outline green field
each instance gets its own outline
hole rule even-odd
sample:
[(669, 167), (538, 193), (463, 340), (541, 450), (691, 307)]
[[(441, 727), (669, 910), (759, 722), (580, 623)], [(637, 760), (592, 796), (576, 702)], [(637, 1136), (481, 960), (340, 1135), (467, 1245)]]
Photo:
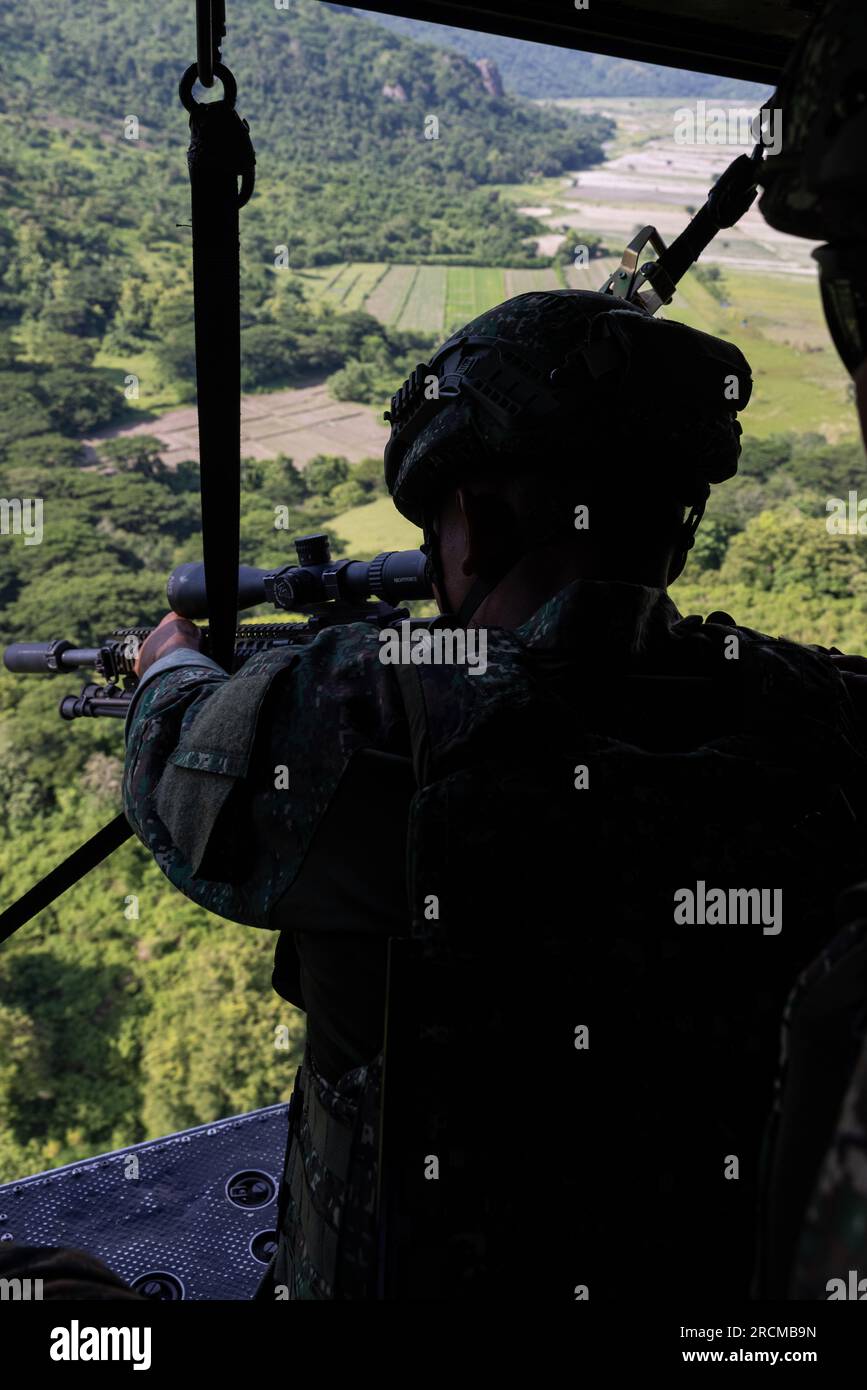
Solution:
[(535, 291), (554, 290), (566, 287), (565, 279), (561, 277), (560, 268), (554, 267), (550, 269), (505, 269), (505, 297), (512, 297), (519, 294)]
[(566, 283), (569, 288), (598, 291), (620, 262), (614, 256), (594, 258), (585, 266), (580, 267), (573, 265), (565, 267), (565, 273)]
[(368, 312), (388, 324), (395, 324), (402, 313), (420, 269), (418, 266), (396, 265), (390, 266), (380, 282), (370, 295), (364, 306)]
[(506, 298), (505, 281), (505, 271), (501, 268), (449, 267), (445, 310), (446, 328), (455, 329)]
[(145, 350), (138, 353), (100, 351), (94, 359), (94, 367), (107, 373), (107, 379), (119, 388), (124, 388), (129, 374), (138, 377), (139, 397), (126, 401), (129, 411), (157, 415), (189, 403), (189, 399), (177, 383), (166, 383), (152, 351)]
[(323, 301), (347, 311), (363, 308), (366, 300), (390, 268), (383, 263), (371, 262), (352, 262), (334, 266), (318, 267), (295, 272), (311, 298), (318, 302)]
[(754, 378), (753, 397), (742, 418), (745, 432), (761, 437), (790, 430), (801, 432), (818, 431), (833, 440), (855, 433), (855, 418), (849, 398), (848, 380), (826, 331), (815, 282), (802, 276), (766, 275), (759, 271), (725, 272), (723, 281), (726, 303), (720, 303), (690, 273), (683, 281), (671, 306), (662, 311), (663, 315), (733, 341), (741, 348), (751, 365)]
[[(847, 390), (847, 378), (829, 340), (815, 277), (722, 266), (721, 298), (717, 298), (690, 272), (678, 288), (673, 304), (660, 314), (738, 343), (753, 367), (756, 386), (744, 423), (747, 432), (762, 436), (783, 430), (819, 430), (833, 440), (854, 431), (854, 420)], [(558, 266), (530, 270), (495, 267), (384, 265), (373, 263), (350, 263), (299, 272), (311, 300), (364, 309), (395, 328), (425, 332), (442, 337), (502, 300), (527, 291), (562, 287), (599, 290), (619, 261), (613, 255), (592, 260), (586, 267)]]
[[(400, 329), (439, 333), (460, 325), (505, 298), (532, 290), (561, 288), (566, 283), (559, 268), (507, 269), (499, 267), (382, 265), (378, 263), (348, 263), (294, 272), (313, 304), (328, 303), (347, 309), (363, 308), (383, 322)], [(594, 271), (594, 283), (607, 272)]]
[(766, 336), (808, 353), (818, 348), (830, 349), (830, 342), (821, 306), (819, 286), (816, 277), (774, 275), (762, 276), (753, 271), (723, 268), (727, 298), (734, 307), (741, 307), (749, 325)]
[[(717, 298), (691, 273), (680, 283), (673, 304), (659, 313), (709, 333), (728, 338), (742, 348), (753, 368), (755, 387), (752, 401), (742, 420), (748, 433), (760, 436), (787, 430), (820, 431), (833, 440), (852, 434), (855, 428), (847, 377), (828, 338), (815, 277), (722, 266), (721, 298)], [(346, 263), (296, 272), (312, 302), (368, 311), (394, 328), (428, 333), (440, 339), (497, 303), (518, 293), (563, 287), (598, 291), (619, 262), (611, 256), (594, 259), (587, 267), (559, 266), (529, 270), (495, 267), (387, 265), (376, 263)], [(150, 353), (135, 357), (102, 353), (95, 364), (118, 374), (131, 371), (140, 375), (140, 399), (130, 403), (132, 408), (157, 413), (181, 404), (176, 390), (163, 384)]]
[(419, 330), (441, 334), (444, 326), (444, 305), (446, 296), (447, 268), (443, 266), (419, 267), (411, 283), (395, 323), (397, 329)]
[(418, 529), (397, 512), (390, 498), (383, 496), (372, 502), (348, 510), (328, 523), (328, 530), (345, 543), (349, 554), (371, 556), (383, 550), (416, 548), (422, 543), (422, 535)]
[[(753, 399), (741, 418), (746, 434), (760, 437), (787, 431), (824, 433), (831, 441), (854, 435), (855, 421), (846, 377), (830, 341), (823, 318), (816, 281), (812, 277), (723, 268), (719, 299), (691, 272), (682, 280), (672, 304), (659, 315), (733, 341), (743, 350), (754, 372)], [(398, 314), (401, 327), (432, 328), (438, 317), (444, 333), (506, 297), (535, 289), (554, 288), (561, 284), (559, 267), (535, 270), (464, 267), (400, 267), (392, 267), (371, 298), (391, 293), (391, 314)], [(380, 549), (412, 547), (419, 543), (419, 533), (395, 512), (388, 498), (344, 512), (332, 525), (351, 553), (372, 554)], [(613, 257), (601, 257), (584, 268), (566, 267), (563, 279), (569, 287), (598, 290), (619, 262)]]
[(572, 184), (572, 176), (557, 176), (538, 179), (530, 183), (518, 184), (494, 184), (490, 185), (501, 197), (519, 206), (527, 206), (550, 205), (556, 202)]

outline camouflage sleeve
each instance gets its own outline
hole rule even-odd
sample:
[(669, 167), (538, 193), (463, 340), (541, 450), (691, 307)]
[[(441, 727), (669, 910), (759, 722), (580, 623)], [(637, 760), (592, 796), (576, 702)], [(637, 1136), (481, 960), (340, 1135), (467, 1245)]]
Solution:
[(195, 902), (232, 921), (273, 929), (288, 925), (275, 919), (275, 910), (299, 872), (315, 834), (351, 759), (362, 749), (408, 753), (408, 735), (395, 679), (380, 659), (379, 635), (360, 623), (327, 629), (312, 643), (260, 652), (230, 677), (218, 669), (190, 663), (160, 672), (138, 695), (128, 723), (123, 807), (132, 827), (171, 882)]
[(195, 875), (189, 857), (173, 842), (172, 835), (157, 811), (157, 792), (171, 757), (175, 755), (184, 735), (217, 689), (229, 683), (229, 676), (211, 667), (186, 664), (160, 671), (137, 695), (127, 722), (123, 794), (125, 814), (134, 831), (172, 883), (194, 901), (228, 919), (252, 925), (257, 924), (246, 914), (243, 896), (231, 883), (211, 881)]

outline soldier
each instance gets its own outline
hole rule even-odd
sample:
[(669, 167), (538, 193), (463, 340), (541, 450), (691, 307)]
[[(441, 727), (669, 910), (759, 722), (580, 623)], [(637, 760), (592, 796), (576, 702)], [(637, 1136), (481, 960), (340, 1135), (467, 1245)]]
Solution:
[(749, 1283), (760, 1136), (770, 1100), (778, 1021), (789, 983), (827, 937), (822, 866), (832, 845), (837, 874), (857, 878), (867, 867), (859, 825), (867, 746), (843, 676), (826, 653), (738, 627), (726, 614), (682, 618), (666, 592), (684, 564), (712, 486), (735, 473), (750, 368), (736, 347), (603, 295), (563, 291), (521, 295), (474, 319), (416, 371), (393, 400), (385, 476), (397, 508), (423, 529), (440, 614), (410, 657), (362, 625), (329, 628), (306, 647), (262, 653), (230, 677), (200, 652), (198, 630), (170, 614), (146, 642), (128, 724), (124, 804), (130, 823), (174, 885), (219, 916), (277, 931), (274, 988), (307, 1012), (307, 1048), (293, 1096), (277, 1255), (263, 1297), (621, 1298), (638, 1277), (648, 1300), (682, 1293), (685, 1279), (707, 1296), (744, 1297)]
[[(837, 905), (838, 935), (799, 979), (786, 1008), (782, 1060), (766, 1161), (762, 1256), (757, 1285), (761, 1296), (818, 1299), (867, 1298), (867, 976), (867, 907), (863, 883), (848, 891)], [(832, 339), (852, 379), (864, 437), (867, 442), (867, 14), (857, 0), (830, 0), (794, 52), (771, 104), (783, 112), (782, 152), (765, 160), (761, 211), (774, 228), (825, 243), (813, 253), (819, 265), (823, 303)], [(867, 668), (863, 658), (833, 656), (858, 699)]]

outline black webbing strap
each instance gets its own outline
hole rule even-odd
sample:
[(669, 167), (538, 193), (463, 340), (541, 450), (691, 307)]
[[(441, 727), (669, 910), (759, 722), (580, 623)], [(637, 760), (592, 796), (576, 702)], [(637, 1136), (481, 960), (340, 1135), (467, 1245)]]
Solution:
[(0, 942), (4, 941), (87, 874), (130, 837), (133, 832), (122, 812), (116, 816), (0, 915)]
[(414, 774), (418, 788), (424, 787), (429, 779), (431, 768), (431, 749), (426, 707), (420, 673), (418, 667), (397, 662), (391, 668), (396, 678), (407, 721)]
[(693, 217), (682, 233), (658, 256), (658, 267), (666, 280), (675, 286), (687, 271), (698, 259), (720, 230), (734, 225), (750, 207), (757, 194), (757, 180), (760, 167), (757, 148), (753, 155), (740, 155), (729, 165), (711, 190), (705, 203)]
[[(188, 154), (191, 194), (194, 296), (203, 555), (208, 608), (210, 654), (229, 672), (233, 666), (237, 608), (240, 507), (240, 388), (239, 209), (252, 193), (255, 157), (247, 125), (234, 109), (236, 86), (230, 70), (216, 62), (213, 72), (223, 84), (223, 100), (199, 104), (191, 96), (198, 68), (190, 66), (180, 82), (179, 97), (190, 114), (191, 141)], [(242, 176), (241, 195), (236, 181)]]
[(221, 58), (220, 46), (226, 32), (225, 0), (196, 0), (197, 64), (198, 80), (205, 88), (212, 88), (214, 81), (214, 68)]

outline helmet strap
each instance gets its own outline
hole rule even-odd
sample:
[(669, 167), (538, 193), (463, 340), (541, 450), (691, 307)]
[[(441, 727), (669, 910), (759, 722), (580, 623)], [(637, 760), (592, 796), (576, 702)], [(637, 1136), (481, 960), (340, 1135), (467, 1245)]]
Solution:
[(703, 517), (707, 502), (703, 501), (692, 506), (683, 524), (681, 531), (680, 547), (683, 551), (687, 552), (693, 548), (698, 527)]
[(487, 574), (476, 578), (456, 611), (450, 611), (448, 594), (443, 573), (439, 548), (439, 538), (432, 524), (426, 520), (423, 527), (424, 539), (423, 551), (427, 555), (430, 575), (446, 608), (437, 621), (448, 618), (458, 627), (466, 627), (484, 600), (518, 562), (530, 547), (526, 547), (512, 554)]
[[(456, 612), (447, 611), (440, 615), (439, 621), (448, 617), (459, 627), (466, 627), (486, 597), (493, 591), (524, 555), (538, 545), (540, 537), (536, 537), (517, 550), (513, 552), (491, 571), (475, 579)], [(424, 544), (422, 548), (428, 557), (429, 573), (438, 590), (444, 604), (448, 605), (448, 595), (443, 574), (439, 549), (439, 538), (432, 524), (426, 521), (424, 525)], [(692, 506), (680, 530), (677, 553), (685, 558), (694, 545), (697, 530), (704, 514), (706, 503), (703, 501)]]
[(505, 562), (491, 575), (477, 578), (467, 593), (454, 617), (459, 627), (466, 627), (484, 600), (499, 584), (504, 577), (514, 566), (521, 555), (515, 555)]
[(705, 510), (705, 501), (693, 505), (680, 529), (674, 556), (674, 562), (678, 572), (682, 571), (687, 559), (690, 550), (694, 547), (697, 530)]

